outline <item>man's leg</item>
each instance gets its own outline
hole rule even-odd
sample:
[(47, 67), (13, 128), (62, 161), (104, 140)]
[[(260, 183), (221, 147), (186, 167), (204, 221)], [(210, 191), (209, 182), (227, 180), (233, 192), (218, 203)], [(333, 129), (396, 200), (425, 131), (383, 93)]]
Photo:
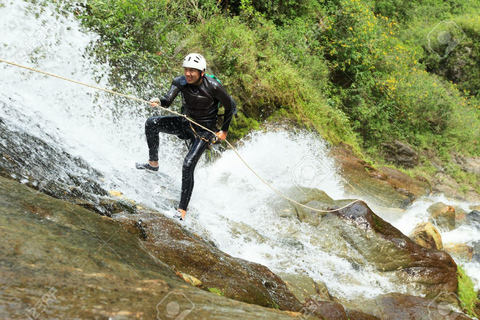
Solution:
[(159, 138), (159, 132), (177, 135), (183, 134), (183, 118), (179, 116), (156, 116), (148, 118), (145, 124), (145, 132), (147, 140), (147, 144), (149, 149), (149, 164), (154, 167), (158, 167), (158, 160)]
[(204, 151), (207, 149), (209, 142), (203, 140), (197, 137), (193, 143), (189, 151), (184, 160), (182, 171), (182, 186), (181, 197), (179, 206), (179, 210), (182, 214), (182, 218), (184, 218), (186, 213), (187, 208), (191, 197), (194, 185), (194, 171), (197, 163)]

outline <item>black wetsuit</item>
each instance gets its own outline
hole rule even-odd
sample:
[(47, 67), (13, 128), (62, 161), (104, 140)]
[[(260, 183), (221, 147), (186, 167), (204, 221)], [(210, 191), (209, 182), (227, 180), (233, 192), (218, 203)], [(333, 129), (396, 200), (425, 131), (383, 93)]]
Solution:
[[(217, 131), (218, 106), (219, 102), (225, 109), (224, 120), (221, 130), (227, 132), (233, 115), (236, 111), (236, 106), (235, 102), (220, 83), (211, 77), (203, 77), (202, 83), (198, 86), (187, 83), (185, 76), (181, 76), (173, 79), (169, 92), (160, 99), (162, 107), (169, 107), (180, 92), (182, 96), (182, 104), (185, 114), (201, 125), (215, 132)], [(159, 136), (159, 132), (177, 135), (180, 139), (187, 139), (191, 141), (190, 148), (184, 160), (182, 170), (182, 188), (179, 209), (186, 210), (191, 197), (194, 184), (194, 170), (197, 163), (203, 153), (214, 138), (214, 134), (203, 129), (191, 123), (183, 117), (179, 116), (157, 116), (148, 118), (145, 125), (145, 130), (149, 151), (149, 161), (158, 161)]]

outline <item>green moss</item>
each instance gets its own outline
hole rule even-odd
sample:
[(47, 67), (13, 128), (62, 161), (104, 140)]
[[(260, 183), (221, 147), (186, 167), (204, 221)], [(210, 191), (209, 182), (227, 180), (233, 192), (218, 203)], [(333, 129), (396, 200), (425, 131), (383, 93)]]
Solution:
[(457, 271), (458, 279), (458, 295), (461, 302), (462, 307), (467, 314), (472, 317), (476, 317), (477, 316), (474, 311), (475, 304), (478, 300), (477, 295), (473, 282), (470, 277), (466, 274), (465, 270), (460, 266), (458, 266), (458, 273)]
[(224, 296), (224, 291), (218, 288), (208, 288), (208, 292), (209, 291), (215, 294), (220, 296)]

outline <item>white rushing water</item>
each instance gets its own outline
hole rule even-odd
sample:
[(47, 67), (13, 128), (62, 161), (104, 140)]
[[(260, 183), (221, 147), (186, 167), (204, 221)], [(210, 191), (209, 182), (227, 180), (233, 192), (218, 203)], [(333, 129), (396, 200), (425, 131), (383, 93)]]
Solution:
[[(107, 95), (88, 88), (0, 63), (0, 101), (7, 103), (0, 110), (0, 117), (19, 130), (23, 130), (85, 161), (104, 175), (105, 181), (101, 181), (103, 188), (120, 190), (125, 196), (147, 206), (169, 214), (173, 212), (179, 196), (181, 166), (186, 149), (183, 142), (173, 137), (161, 135), (160, 170), (168, 174), (169, 178), (137, 171), (133, 169), (134, 162), (147, 160), (148, 153), (143, 130), (145, 118), (153, 113), (147, 107), (134, 102), (124, 106)], [(343, 258), (324, 252), (314, 245), (319, 229), (290, 220), (279, 219), (272, 207), (280, 200), (277, 194), (256, 178), (230, 149), (211, 163), (202, 158), (196, 169), (196, 184), (190, 205), (186, 227), (214, 241), (220, 249), (234, 256), (263, 264), (277, 272), (308, 274), (313, 278), (324, 282), (334, 295), (344, 297), (368, 296), (395, 291), (404, 292), (405, 287), (392, 285), (387, 278), (372, 269), (355, 267)], [(42, 9), (22, 1), (12, 1), (0, 6), (0, 35), (1, 58), (101, 87), (107, 87), (106, 75), (97, 83), (98, 76), (109, 74), (108, 66), (95, 64), (85, 54), (85, 48), (97, 36), (81, 30), (78, 23), (69, 14), (59, 15), (51, 5)], [(246, 139), (239, 151), (244, 159), (261, 177), (283, 192), (298, 186), (319, 188), (335, 199), (346, 198), (332, 159), (326, 155), (327, 147), (323, 141), (313, 134), (278, 131), (255, 133)], [(403, 217), (392, 223), (407, 235), (418, 222), (426, 221), (426, 207), (438, 200), (451, 204), (447, 199), (428, 199), (415, 203)], [(479, 228), (463, 228), (442, 234), (444, 242), (469, 243), (480, 240)], [(476, 288), (480, 289), (480, 267), (476, 261), (464, 265), (476, 282)], [(467, 209), (468, 204), (457, 204)], [(34, 15), (41, 11), (39, 18)]]

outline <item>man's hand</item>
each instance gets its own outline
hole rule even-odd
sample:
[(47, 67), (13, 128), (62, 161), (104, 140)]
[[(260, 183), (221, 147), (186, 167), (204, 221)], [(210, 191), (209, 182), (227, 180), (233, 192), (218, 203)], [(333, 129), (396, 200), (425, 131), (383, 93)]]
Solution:
[(215, 135), (216, 135), (217, 140), (225, 140), (227, 136), (227, 132), (222, 131), (218, 131)]
[(160, 105), (160, 101), (159, 98), (152, 98), (149, 102), (151, 107), (158, 107)]

